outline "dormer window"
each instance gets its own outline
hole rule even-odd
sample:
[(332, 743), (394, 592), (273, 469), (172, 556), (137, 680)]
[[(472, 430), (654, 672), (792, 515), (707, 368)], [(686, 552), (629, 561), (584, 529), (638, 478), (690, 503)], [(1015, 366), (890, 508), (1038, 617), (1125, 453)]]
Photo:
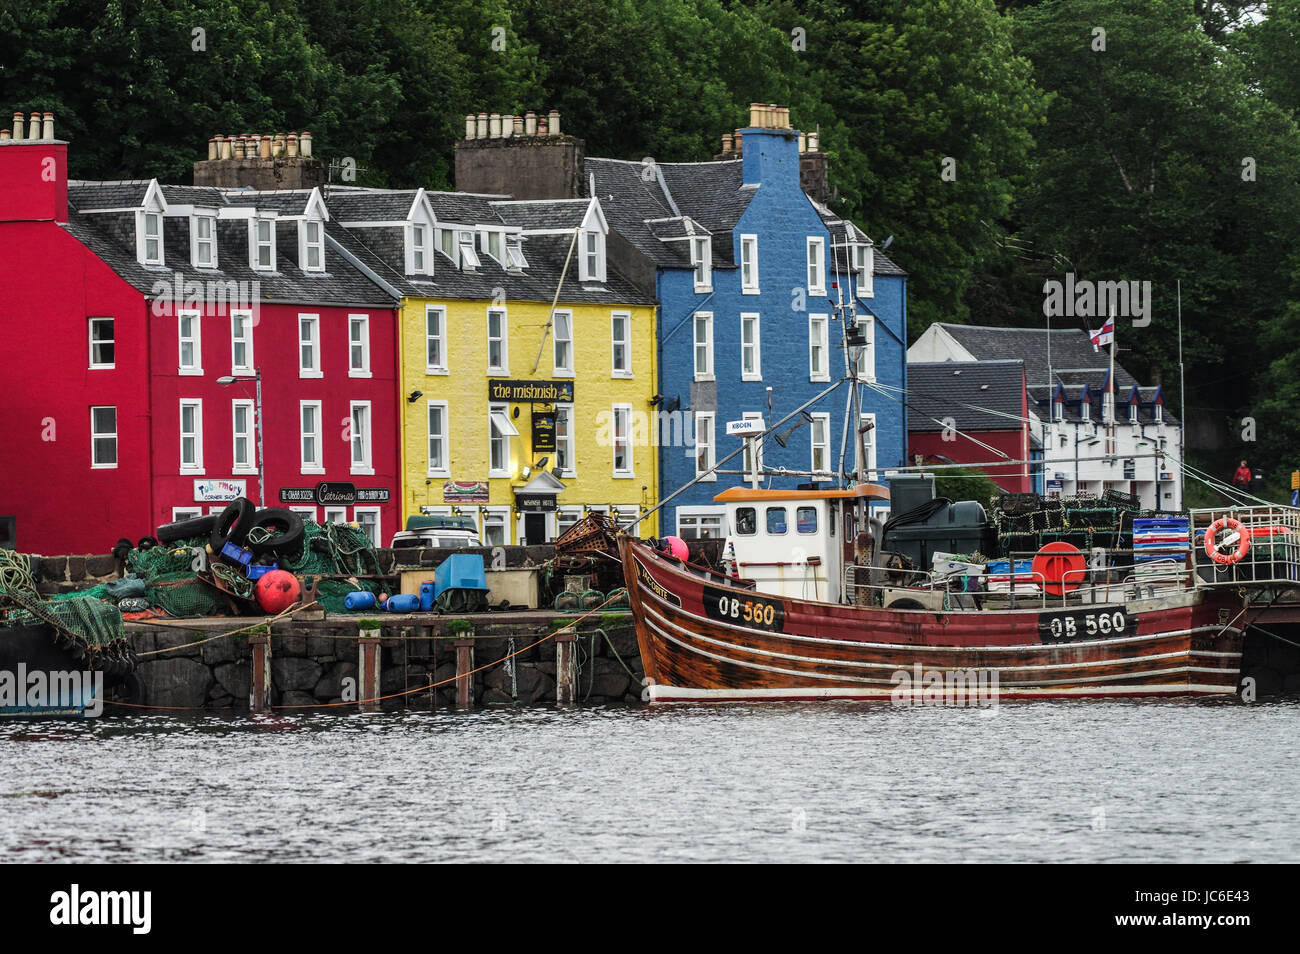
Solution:
[(439, 229), (438, 236), (439, 247), (443, 254), (454, 263), (457, 261), (456, 250), (456, 241), (455, 230), (447, 229)]
[(250, 221), (250, 266), (256, 270), (274, 270), (276, 257), (275, 246), (275, 230), (272, 220), (265, 218), (255, 218)]
[(581, 232), (580, 243), (581, 252), (579, 281), (603, 281), (605, 277), (604, 236), (600, 231), (589, 229)]
[(149, 265), (164, 265), (164, 257), (162, 239), (162, 227), (163, 217), (161, 213), (145, 211), (141, 213), (138, 220), (139, 236), (139, 259), (142, 264)]
[(1080, 403), (1080, 419), (1086, 423), (1091, 421), (1091, 406), (1088, 400), (1086, 399)]
[(1129, 407), (1129, 422), (1135, 425), (1139, 423), (1139, 405), (1136, 403), (1131, 403)]
[(495, 261), (500, 264), (504, 264), (504, 259), (502, 237), (502, 233), (498, 230), (487, 230), (483, 233), (482, 246), (483, 250)]
[(851, 265), (856, 283), (858, 297), (873, 297), (874, 246), (869, 244), (854, 244), (850, 246)]
[(461, 267), (468, 270), (476, 269), (481, 264), (474, 246), (474, 232), (470, 230), (457, 230), (457, 243)]
[(514, 233), (507, 233), (505, 237), (505, 252), (506, 256), (505, 265), (508, 270), (515, 271), (520, 271), (528, 266), (522, 250), (522, 239), (520, 234)]
[(711, 265), (711, 239), (707, 237), (692, 237), (691, 242), (691, 260), (694, 271), (694, 292), (712, 292)]
[(197, 215), (191, 219), (191, 233), (192, 261), (195, 268), (217, 268), (216, 221), (215, 216)]
[(1053, 420), (1057, 422), (1064, 422), (1064, 401), (1058, 398), (1054, 403)]
[(431, 227), (424, 223), (412, 223), (409, 229), (409, 253), (407, 270), (409, 274), (433, 274), (433, 269), (431, 241)]
[(300, 223), (300, 263), (304, 271), (324, 272), (324, 248), (323, 223), (318, 220), (308, 219)]
[(1163, 405), (1159, 403), (1153, 404), (1153, 419), (1155, 423), (1163, 423)]

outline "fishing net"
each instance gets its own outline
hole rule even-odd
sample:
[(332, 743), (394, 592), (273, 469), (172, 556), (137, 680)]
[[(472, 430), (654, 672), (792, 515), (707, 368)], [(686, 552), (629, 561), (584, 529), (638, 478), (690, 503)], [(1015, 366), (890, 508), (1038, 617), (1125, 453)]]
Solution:
[(313, 521), (304, 521), (304, 544), (300, 553), (282, 558), (279, 562), (282, 567), (300, 575), (323, 574), (336, 575), (377, 574), (381, 572), (377, 553), (369, 537), (360, 528), (345, 524), (319, 524)]
[(199, 578), (192, 571), (159, 574), (151, 582), (146, 594), (149, 604), (161, 608), (173, 617), (194, 617), (227, 613), (229, 609), (226, 599), (218, 590)]
[(164, 546), (132, 550), (127, 559), (128, 566), (135, 574), (150, 583), (157, 576), (189, 571), (192, 575), (193, 547), (202, 548), (206, 542), (199, 537), (191, 541), (182, 541), (170, 546)]
[(14, 594), (14, 599), (22, 608), (9, 613), (5, 622), (15, 626), (34, 626), (44, 623), (76, 636), (92, 647), (107, 646), (125, 638), (125, 629), (121, 614), (114, 605), (87, 594), (69, 594), (58, 600), (31, 599)]

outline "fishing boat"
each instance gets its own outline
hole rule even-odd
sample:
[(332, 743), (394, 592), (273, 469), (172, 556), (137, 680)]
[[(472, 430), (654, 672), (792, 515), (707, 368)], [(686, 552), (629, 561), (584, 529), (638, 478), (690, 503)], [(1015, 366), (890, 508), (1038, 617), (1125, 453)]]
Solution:
[[(904, 570), (884, 554), (891, 537), (867, 513), (890, 498), (889, 487), (865, 484), (826, 490), (728, 489), (714, 498), (727, 506), (729, 574), (678, 559), (654, 542), (621, 535), (619, 548), (646, 676), (646, 697), (650, 702), (859, 699), (912, 703), (954, 701), (954, 687), (970, 698), (1002, 700), (1230, 696), (1238, 691), (1245, 629), (1253, 610), (1300, 578), (1300, 511), (1282, 507), (1246, 508), (1226, 517), (1205, 511), (1160, 517), (1161, 525), (1130, 547), (1093, 548), (1086, 553), (1064, 540), (1047, 542), (1028, 562), (1012, 558), (1007, 574), (993, 574), (934, 549), (930, 567)], [(955, 533), (941, 503), (908, 509), (936, 530), (930, 542), (940, 546)], [(864, 560), (859, 532), (870, 535), (872, 556)]]

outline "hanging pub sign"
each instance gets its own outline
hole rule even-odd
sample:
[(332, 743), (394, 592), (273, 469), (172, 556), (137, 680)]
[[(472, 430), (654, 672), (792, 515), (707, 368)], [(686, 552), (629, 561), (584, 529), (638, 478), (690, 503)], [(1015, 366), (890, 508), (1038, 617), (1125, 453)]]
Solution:
[(574, 401), (574, 381), (567, 381), (489, 380), (489, 397), (490, 401), (522, 403), (538, 402), (551, 403), (557, 402), (570, 403)]
[(348, 482), (320, 482), (315, 487), (305, 488), (280, 488), (279, 498), (282, 503), (292, 503), (343, 506), (359, 503), (385, 503), (390, 501), (390, 490), (386, 488), (358, 488)]
[(554, 452), (556, 448), (556, 416), (554, 412), (540, 413), (535, 411), (532, 415), (532, 448), (534, 452)]
[(458, 481), (450, 480), (443, 483), (443, 503), (485, 503), (489, 501), (489, 486), (487, 480), (473, 481)]

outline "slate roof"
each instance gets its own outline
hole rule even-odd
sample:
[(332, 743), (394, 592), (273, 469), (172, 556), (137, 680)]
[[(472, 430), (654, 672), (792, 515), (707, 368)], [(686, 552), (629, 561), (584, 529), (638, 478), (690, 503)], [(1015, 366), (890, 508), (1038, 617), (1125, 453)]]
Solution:
[[(853, 223), (834, 212), (827, 206), (814, 200), (810, 200), (832, 237), (831, 267), (845, 273), (851, 272), (851, 264), (848, 260), (846, 244), (871, 240), (864, 231)], [(906, 277), (908, 273), (886, 256), (880, 248), (876, 247), (873, 253), (873, 275)]]
[(943, 419), (952, 418), (957, 429), (963, 432), (1020, 430), (1021, 424), (1016, 420), (961, 405), (966, 404), (1017, 417), (1022, 414), (1023, 361), (1016, 360), (1002, 361), (909, 363), (907, 369), (909, 414), (908, 425), (910, 432), (938, 432), (944, 430)]
[[(326, 272), (309, 274), (296, 264), (297, 246), (277, 236), (276, 272), (255, 271), (250, 267), (247, 225), (244, 220), (217, 220), (218, 269), (200, 269), (192, 266), (188, 216), (166, 216), (163, 225), (164, 266), (143, 266), (136, 260), (135, 221), (131, 213), (88, 213), (89, 209), (118, 208), (142, 203), (148, 181), (124, 183), (69, 183), (69, 220), (64, 229), (108, 264), (120, 276), (148, 298), (159, 297), (155, 287), (161, 281), (170, 292), (178, 272), (183, 282), (243, 282), (259, 291), (262, 302), (392, 307), (395, 303), (390, 294), (327, 245), (325, 252)], [(181, 203), (225, 206), (254, 204), (260, 208), (301, 211), (310, 192), (239, 193), (202, 187), (162, 186), (165, 199), (169, 192)]]
[[(940, 323), (940, 327), (950, 334), (978, 360), (1017, 358), (1025, 361), (1028, 383), (1032, 386), (1049, 383), (1049, 332), (1043, 328), (1003, 328)], [(1052, 373), (1058, 380), (1066, 380), (1067, 373), (1080, 370), (1107, 371), (1110, 361), (1108, 349), (1094, 350), (1088, 333), (1077, 329), (1053, 329), (1050, 333), (1050, 364)], [(1116, 361), (1116, 378), (1121, 391), (1138, 382)]]
[(557, 230), (571, 230), (579, 228), (585, 219), (591, 199), (573, 199), (575, 200), (494, 201), (489, 204), (490, 213), (497, 215), (505, 224), (524, 229)]
[(405, 221), (415, 199), (416, 190), (380, 190), (346, 189), (335, 186), (329, 189), (327, 204), (331, 212), (331, 217), (343, 222)]
[(652, 230), (646, 225), (647, 221), (674, 217), (683, 213), (670, 204), (655, 176), (648, 181), (641, 174), (644, 168), (643, 163), (609, 159), (587, 158), (584, 165), (586, 177), (594, 177), (594, 195), (600, 202), (610, 228), (618, 233), (657, 266), (671, 268), (690, 267), (689, 252), (684, 243), (679, 248), (676, 243), (666, 245), (658, 240)]
[[(1065, 376), (1070, 380), (1063, 381), (1064, 397), (1063, 419), (1071, 424), (1082, 421), (1083, 394), (1085, 385), (1090, 398), (1090, 420), (1094, 423), (1101, 421), (1107, 374), (1103, 371)], [(1030, 408), (1045, 422), (1052, 419), (1052, 409), (1050, 402), (1054, 389), (1044, 385), (1028, 387)], [(1153, 423), (1155, 419), (1155, 401), (1160, 389), (1156, 387), (1136, 387), (1136, 394), (1139, 404), (1139, 423)], [(1125, 385), (1117, 372), (1118, 389), (1117, 398), (1117, 422), (1122, 425), (1130, 421), (1129, 406), (1134, 395), (1134, 384)], [(1177, 427), (1178, 419), (1166, 406), (1162, 410), (1162, 422)]]

